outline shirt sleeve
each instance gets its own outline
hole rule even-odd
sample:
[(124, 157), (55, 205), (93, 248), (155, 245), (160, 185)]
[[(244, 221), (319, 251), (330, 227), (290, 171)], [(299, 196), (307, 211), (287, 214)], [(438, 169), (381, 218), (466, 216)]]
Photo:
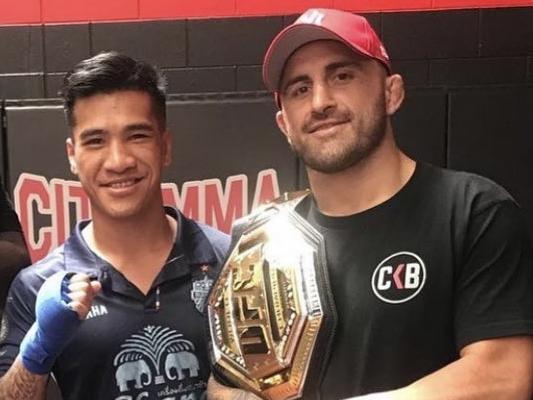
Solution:
[(0, 333), (0, 376), (4, 375), (13, 363), (18, 354), (20, 344), (26, 333), (35, 321), (34, 307), (36, 296), (35, 291), (27, 286), (28, 280), (21, 277), (27, 276), (27, 268), (15, 278), (10, 288), (2, 318)]
[(14, 211), (2, 186), (0, 184), (0, 232), (17, 231), (22, 231), (16, 214)]
[(474, 213), (467, 229), (462, 265), (457, 272), (458, 276), (455, 297), (455, 316), (456, 340), (459, 349), (473, 342), (493, 338), (520, 335), (533, 335), (533, 256), (525, 219), (520, 208), (511, 199), (492, 204)]

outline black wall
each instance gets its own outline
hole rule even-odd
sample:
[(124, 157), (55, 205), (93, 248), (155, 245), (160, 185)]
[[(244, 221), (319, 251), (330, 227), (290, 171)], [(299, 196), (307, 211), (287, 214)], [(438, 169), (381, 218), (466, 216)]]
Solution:
[[(9, 99), (2, 109), (6, 114), (0, 145), (3, 176), (11, 190), (21, 172), (29, 172), (52, 178), (71, 179), (63, 153), (66, 130), (55, 98), (64, 72), (81, 59), (103, 50), (116, 49), (158, 65), (166, 72), (173, 97), (169, 105), (169, 124), (175, 136), (174, 164), (166, 179), (180, 184), (185, 181), (218, 178), (223, 181), (227, 176), (244, 173), (252, 177), (265, 168), (276, 168), (282, 191), (306, 185), (303, 169), (289, 152), (274, 123), (275, 108), (269, 95), (261, 91), (260, 66), (266, 46), (278, 31), (296, 16), (244, 18), (0, 27), (0, 99)], [(395, 118), (396, 133), (400, 144), (411, 156), (443, 166), (473, 171), (490, 177), (509, 189), (526, 210), (533, 232), (533, 191), (528, 183), (533, 166), (531, 129), (533, 112), (533, 7), (368, 14), (368, 18), (382, 37), (392, 59), (393, 68), (404, 76), (408, 90), (406, 103)], [(38, 103), (21, 101), (34, 98), (50, 99)]]
[[(293, 20), (294, 16), (276, 17), (142, 22), (0, 27), (0, 111), (2, 115), (0, 150), (0, 172), (7, 187), (12, 189), (21, 173), (28, 172), (48, 178), (75, 179), (69, 174), (64, 153), (64, 140), (67, 133), (59, 104), (55, 99), (64, 73), (78, 61), (103, 50), (116, 49), (158, 65), (167, 73), (172, 96), (169, 106), (169, 125), (174, 134), (174, 164), (165, 179), (180, 185), (186, 181), (219, 178), (223, 182), (229, 175), (248, 174), (251, 189), (258, 171), (271, 167), (277, 171), (281, 190), (290, 190), (306, 185), (303, 168), (291, 154), (274, 124), (275, 107), (270, 96), (264, 92), (260, 77), (260, 66), (266, 46), (278, 31)], [(383, 39), (391, 57), (393, 68), (404, 76), (408, 89), (406, 102), (394, 120), (399, 143), (406, 152), (418, 159), (453, 168), (473, 171), (488, 176), (506, 187), (525, 208), (530, 228), (533, 233), (533, 190), (530, 184), (533, 159), (533, 8), (494, 9), (370, 14), (369, 19)], [(50, 216), (42, 216), (41, 226), (50, 226)], [(51, 99), (36, 102), (23, 99)]]
[[(158, 65), (168, 73), (171, 93), (247, 91), (264, 90), (260, 78), (260, 66), (264, 52), (269, 42), (281, 28), (291, 22), (296, 16), (268, 17), (80, 24), (0, 27), (0, 98), (15, 99), (56, 97), (62, 75), (75, 63), (102, 50), (116, 49)], [(381, 35), (393, 61), (393, 68), (403, 74), (409, 86), (424, 87), (484, 86), (533, 82), (533, 7), (518, 8), (479, 9), (446, 11), (382, 13), (366, 14), (374, 27)]]

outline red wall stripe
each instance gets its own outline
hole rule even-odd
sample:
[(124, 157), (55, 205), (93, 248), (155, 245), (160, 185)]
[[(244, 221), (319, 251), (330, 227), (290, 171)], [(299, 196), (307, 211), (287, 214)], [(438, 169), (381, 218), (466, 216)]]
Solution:
[[(236, 15), (264, 15), (287, 14), (298, 13), (310, 7), (317, 7), (330, 8), (334, 7), (335, 0), (316, 0), (312, 1), (306, 0), (291, 0), (287, 1), (279, 0), (271, 0), (267, 1), (263, 0), (236, 0)], [(280, 10), (284, 10), (281, 13)]]
[(139, 17), (138, 8), (138, 0), (41, 0), (42, 14), (42, 22), (68, 22), (91, 21), (109, 20), (132, 19), (136, 19)]
[(140, 0), (140, 9), (139, 13), (142, 19), (167, 18), (207, 17), (226, 16), (231, 16), (235, 15), (235, 0), (184, 0), (180, 1), (174, 0)]
[[(419, 10), (427, 10), (432, 9), (432, 4), (433, 0), (399, 0), (395, 1), (383, 0), (376, 0), (356, 2), (352, 0), (335, 0), (335, 6), (341, 9), (361, 12), (372, 11), (396, 11)], [(465, 0), (462, 0), (464, 4)]]
[(37, 23), (41, 22), (41, 0), (0, 0), (0, 24), (9, 24), (32, 23)]
[(192, 0), (0, 0), (0, 25), (38, 23), (59, 23), (96, 21), (137, 20), (168, 18), (182, 18), (197, 17), (201, 18), (220, 17), (241, 17), (259, 15), (276, 15), (298, 13), (310, 7), (333, 7), (358, 12), (424, 10), (433, 10), (455, 8), (468, 8), (533, 6), (533, 0), (193, 0)]
[[(469, 5), (469, 9), (474, 6), (482, 8), (485, 7), (504, 7), (529, 5), (533, 5), (533, 1), (512, 2), (505, 0), (477, 0), (474, 5)], [(438, 9), (439, 8), (462, 8), (463, 6), (464, 0), (433, 0), (433, 7)]]

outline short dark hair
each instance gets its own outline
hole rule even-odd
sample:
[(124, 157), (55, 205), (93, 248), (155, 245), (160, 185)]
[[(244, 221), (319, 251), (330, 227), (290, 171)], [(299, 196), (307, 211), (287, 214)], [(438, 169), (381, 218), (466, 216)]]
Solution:
[(101, 93), (110, 93), (125, 90), (134, 90), (148, 93), (152, 100), (152, 106), (162, 128), (166, 127), (166, 79), (157, 68), (147, 63), (135, 60), (129, 56), (113, 51), (100, 53), (79, 63), (65, 76), (60, 94), (63, 99), (63, 104), (66, 118), (70, 128), (75, 125), (73, 110), (76, 100)]

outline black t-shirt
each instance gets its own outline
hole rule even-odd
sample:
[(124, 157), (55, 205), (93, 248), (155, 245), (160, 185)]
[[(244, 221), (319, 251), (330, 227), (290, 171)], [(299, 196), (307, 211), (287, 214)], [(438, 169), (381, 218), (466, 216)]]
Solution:
[(21, 231), (21, 228), (17, 216), (13, 210), (2, 185), (0, 183), (0, 232)]
[(525, 221), (519, 207), (503, 189), (487, 179), (472, 174), (454, 172), (419, 163), (411, 180), (391, 199), (369, 210), (346, 217), (328, 217), (319, 212), (311, 199), (300, 205), (299, 210), (324, 236), (329, 275), (338, 314), (338, 322), (330, 355), (321, 387), (321, 399), (337, 399), (402, 387), (456, 360), (465, 345), (484, 339), (533, 333), (533, 262)]

